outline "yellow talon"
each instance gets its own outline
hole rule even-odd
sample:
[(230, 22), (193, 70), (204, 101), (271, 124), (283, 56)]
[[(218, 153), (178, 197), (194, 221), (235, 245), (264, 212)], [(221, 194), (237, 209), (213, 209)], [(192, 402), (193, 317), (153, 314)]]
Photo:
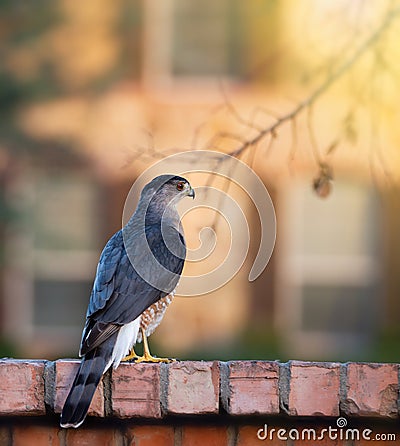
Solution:
[(177, 359), (169, 358), (159, 358), (149, 355), (143, 355), (134, 360), (135, 363), (140, 363), (144, 362), (153, 363), (166, 363), (175, 362), (176, 360)]
[(141, 356), (137, 356), (134, 360), (135, 363), (147, 362), (152, 363), (166, 363), (175, 362), (176, 360), (177, 359), (167, 358), (158, 358), (151, 355), (148, 344), (147, 338), (145, 334), (145, 331), (142, 327), (141, 330), (143, 341), (143, 355)]
[(123, 358), (121, 362), (124, 362), (134, 360), (136, 363), (136, 360), (140, 358), (135, 352), (134, 348), (132, 347), (129, 354)]

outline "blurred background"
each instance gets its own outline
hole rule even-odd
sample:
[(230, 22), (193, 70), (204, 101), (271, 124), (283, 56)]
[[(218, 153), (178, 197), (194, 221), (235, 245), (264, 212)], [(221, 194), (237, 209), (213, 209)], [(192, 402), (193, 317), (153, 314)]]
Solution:
[[(258, 248), (260, 226), (256, 212), (249, 203), (246, 208), (251, 237), (250, 252), (240, 274), (216, 292), (193, 298), (176, 297), (158, 331), (151, 337), (152, 351), (159, 356), (207, 359), (277, 359), (399, 361), (400, 355), (400, 66), (400, 5), (398, 1), (258, 0), (247, 2), (232, 0), (189, 2), (182, 0), (88, 0), (79, 4), (66, 0), (0, 1), (1, 57), (0, 84), (0, 356), (57, 358), (77, 355), (84, 318), (99, 255), (108, 238), (121, 227), (124, 202), (133, 182), (148, 166), (164, 156), (184, 150), (209, 149), (230, 152), (275, 123), (279, 124), (240, 154), (242, 160), (252, 166), (268, 188), (275, 207), (277, 222), (276, 248), (265, 271), (255, 282), (247, 282), (248, 272)], [(188, 243), (196, 245), (195, 225), (186, 224)], [(201, 176), (195, 180), (197, 186), (207, 180)], [(192, 273), (200, 266), (187, 265)]]

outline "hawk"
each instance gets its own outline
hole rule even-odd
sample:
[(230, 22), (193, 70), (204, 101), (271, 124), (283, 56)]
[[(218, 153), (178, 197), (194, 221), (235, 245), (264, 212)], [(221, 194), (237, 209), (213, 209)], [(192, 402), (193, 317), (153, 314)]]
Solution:
[[(176, 205), (179, 200), (187, 196), (194, 198), (195, 192), (187, 180), (183, 177), (170, 175), (162, 175), (155, 178), (143, 188), (136, 210), (126, 225), (111, 237), (101, 253), (86, 315), (86, 321), (83, 331), (79, 354), (82, 360), (65, 403), (62, 411), (60, 425), (65, 428), (78, 427), (83, 423), (95, 391), (102, 376), (112, 365), (115, 370), (122, 360), (133, 359), (137, 362), (169, 362), (169, 358), (158, 358), (151, 356), (146, 338), (151, 335), (160, 323), (173, 296), (183, 268), (186, 255), (186, 249), (182, 227)], [(137, 356), (134, 351), (134, 344), (143, 341), (143, 356)]]

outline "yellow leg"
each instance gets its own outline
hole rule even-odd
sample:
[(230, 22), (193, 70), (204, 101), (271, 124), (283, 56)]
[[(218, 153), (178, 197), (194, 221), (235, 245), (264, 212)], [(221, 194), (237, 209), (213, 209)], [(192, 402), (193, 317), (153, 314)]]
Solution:
[(122, 362), (130, 361), (131, 360), (135, 360), (139, 358), (139, 357), (135, 352), (134, 347), (132, 347), (129, 354), (122, 359)]
[(135, 358), (135, 363), (146, 362), (157, 363), (161, 362), (166, 363), (177, 361), (175, 359), (167, 358), (161, 358), (153, 357), (150, 353), (150, 352), (146, 335), (145, 336), (145, 331), (141, 328), (142, 337), (143, 341), (143, 356)]

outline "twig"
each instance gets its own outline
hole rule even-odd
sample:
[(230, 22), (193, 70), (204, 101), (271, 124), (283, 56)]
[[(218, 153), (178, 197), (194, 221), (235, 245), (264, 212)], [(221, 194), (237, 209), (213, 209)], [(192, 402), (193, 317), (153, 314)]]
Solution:
[[(197, 149), (198, 141), (200, 134), (204, 127), (208, 124), (208, 120), (201, 123), (195, 128), (191, 142), (190, 146), (192, 151)], [(219, 104), (215, 106), (214, 106), (210, 112), (211, 116), (216, 114), (222, 109), (225, 107), (225, 104)]]
[(323, 94), (340, 78), (351, 69), (354, 64), (363, 56), (365, 52), (369, 49), (379, 40), (381, 36), (389, 27), (394, 19), (400, 12), (400, 7), (389, 11), (379, 27), (368, 37), (348, 59), (329, 75), (321, 85), (307, 98), (301, 102), (289, 113), (279, 118), (271, 125), (263, 129), (254, 137), (246, 140), (238, 147), (230, 152), (229, 155), (236, 157), (240, 155), (249, 148), (257, 144), (265, 137), (269, 134), (277, 133), (277, 131), (283, 124), (296, 118), (302, 112), (306, 109), (311, 107), (319, 97)]
[(291, 136), (292, 142), (288, 158), (289, 164), (288, 162), (289, 168), (289, 172), (292, 173), (291, 170), (291, 164), (294, 160), (296, 154), (297, 148), (297, 122), (295, 118), (294, 117), (291, 121)]
[(313, 121), (314, 123), (313, 116), (313, 108), (311, 105), (308, 107), (307, 120), (307, 126), (313, 154), (316, 162), (319, 164), (321, 163), (321, 159), (317, 142), (314, 130)]

